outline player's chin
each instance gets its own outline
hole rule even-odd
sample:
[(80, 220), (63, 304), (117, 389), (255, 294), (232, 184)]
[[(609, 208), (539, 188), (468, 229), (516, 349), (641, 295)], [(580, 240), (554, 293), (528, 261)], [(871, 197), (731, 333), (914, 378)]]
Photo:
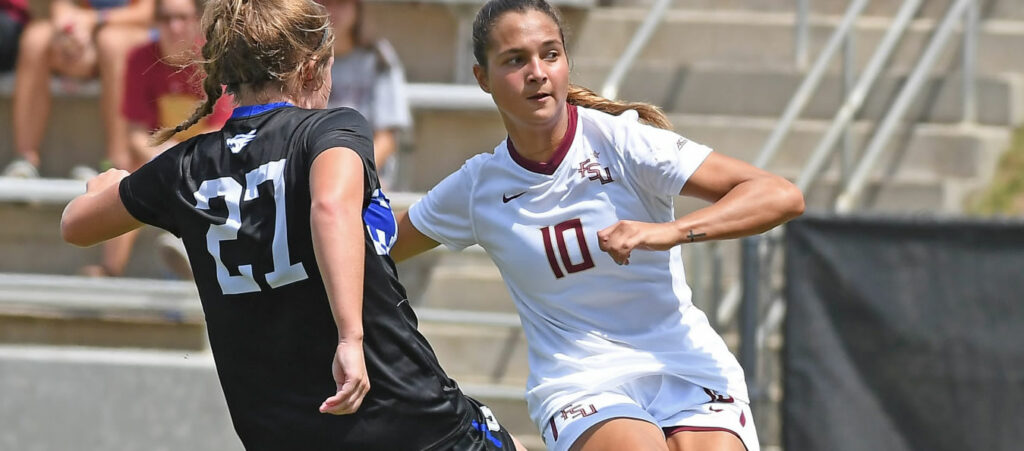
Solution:
[(546, 102), (546, 104), (540, 105), (533, 103), (526, 106), (524, 115), (528, 120), (528, 122), (539, 124), (546, 124), (553, 120), (557, 115), (559, 111), (558, 107), (555, 104), (555, 102)]

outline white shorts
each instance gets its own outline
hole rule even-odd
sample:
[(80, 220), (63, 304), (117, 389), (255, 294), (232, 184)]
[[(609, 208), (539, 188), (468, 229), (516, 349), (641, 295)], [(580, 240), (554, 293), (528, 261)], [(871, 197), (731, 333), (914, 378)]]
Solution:
[(602, 392), (581, 392), (540, 426), (542, 436), (549, 451), (566, 451), (587, 430), (600, 422), (614, 418), (636, 418), (659, 426), (668, 436), (675, 432), (688, 431), (724, 431), (736, 435), (743, 443), (748, 451), (760, 451), (759, 444), (751, 412), (748, 405), (729, 396), (705, 389), (676, 376), (655, 375), (643, 377)]

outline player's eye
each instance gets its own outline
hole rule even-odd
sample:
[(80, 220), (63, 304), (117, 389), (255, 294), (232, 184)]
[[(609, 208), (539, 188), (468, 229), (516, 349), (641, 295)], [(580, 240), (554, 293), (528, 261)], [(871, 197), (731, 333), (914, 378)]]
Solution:
[(558, 52), (554, 50), (550, 50), (545, 56), (545, 59), (552, 61), (557, 60), (559, 56)]
[(511, 65), (520, 65), (523, 61), (521, 57), (519, 56), (512, 56), (506, 60), (506, 64)]

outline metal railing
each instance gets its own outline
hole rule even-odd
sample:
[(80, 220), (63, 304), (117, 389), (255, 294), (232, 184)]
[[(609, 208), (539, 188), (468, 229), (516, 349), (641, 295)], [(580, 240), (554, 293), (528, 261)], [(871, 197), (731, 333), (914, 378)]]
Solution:
[(609, 99), (616, 99), (623, 79), (664, 18), (665, 12), (671, 5), (672, 0), (656, 0), (624, 51), (611, 70), (600, 90), (602, 96)]
[(871, 173), (875, 168), (884, 149), (896, 127), (903, 118), (911, 103), (916, 97), (959, 20), (966, 18), (963, 65), (964, 82), (963, 86), (964, 120), (973, 120), (975, 114), (973, 69), (966, 66), (974, 63), (974, 35), (978, 17), (976, 0), (958, 0), (952, 5), (933, 35), (931, 40), (893, 104), (881, 122), (879, 129), (872, 138), (850, 179), (845, 185), (835, 204), (838, 213), (848, 213), (855, 207)]
[[(844, 99), (826, 132), (818, 143), (796, 181), (798, 188), (805, 192), (816, 182), (827, 162), (833, 159), (837, 148), (842, 150), (840, 184), (841, 193), (833, 205), (839, 213), (848, 213), (855, 207), (890, 138), (923, 86), (929, 73), (961, 19), (963, 20), (962, 82), (963, 122), (974, 122), (977, 114), (975, 84), (976, 38), (979, 14), (977, 0), (958, 0), (952, 4), (887, 112), (859, 160), (854, 161), (849, 131), (850, 125), (921, 5), (922, 0), (908, 0), (903, 3), (859, 78), (852, 76), (853, 57), (852, 24), (868, 2), (856, 0), (849, 5), (845, 15), (791, 100), (754, 163), (760, 167), (766, 166), (777, 153), (779, 147), (816, 88), (830, 59), (835, 55), (841, 41), (844, 45), (843, 82)], [(762, 236), (749, 237), (742, 240), (742, 278), (731, 286), (719, 309), (728, 307), (730, 315), (740, 310), (741, 362), (747, 372), (752, 398), (762, 392), (758, 377), (758, 354), (762, 352), (767, 338), (781, 327), (785, 310), (785, 299), (769, 279), (781, 269), (781, 246), (784, 229), (780, 227)], [(766, 287), (771, 294), (767, 308), (762, 309), (761, 302)], [(805, 12), (798, 11), (798, 28), (806, 26)], [(806, 43), (797, 42), (797, 62), (800, 66), (800, 49), (806, 49)], [(731, 321), (733, 317), (720, 315), (718, 319)], [(802, 0), (798, 5), (801, 10), (805, 7)]]

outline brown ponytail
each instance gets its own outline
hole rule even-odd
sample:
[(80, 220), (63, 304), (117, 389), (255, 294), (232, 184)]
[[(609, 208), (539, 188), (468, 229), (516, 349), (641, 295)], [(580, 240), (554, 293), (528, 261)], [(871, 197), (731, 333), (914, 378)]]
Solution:
[(312, 0), (209, 0), (205, 6), (201, 24), (206, 41), (202, 48), (202, 59), (196, 61), (205, 77), (202, 84), (206, 98), (187, 120), (172, 128), (160, 129), (151, 138), (150, 145), (162, 144), (179, 132), (187, 129), (212, 112), (215, 104), (222, 94), (224, 85), (229, 93), (237, 95), (243, 87), (254, 93), (274, 83), (283, 92), (292, 93), (300, 91), (308, 78), (319, 82), (319, 77), (309, 77), (307, 63), (314, 60), (313, 75), (320, 74), (325, 70), (333, 52), (334, 38), (325, 8)]
[(570, 85), (567, 98), (567, 102), (573, 105), (597, 110), (614, 115), (618, 115), (628, 110), (636, 110), (641, 122), (661, 129), (672, 130), (672, 125), (666, 115), (659, 107), (647, 103), (614, 101), (607, 99), (584, 87), (576, 85)]

